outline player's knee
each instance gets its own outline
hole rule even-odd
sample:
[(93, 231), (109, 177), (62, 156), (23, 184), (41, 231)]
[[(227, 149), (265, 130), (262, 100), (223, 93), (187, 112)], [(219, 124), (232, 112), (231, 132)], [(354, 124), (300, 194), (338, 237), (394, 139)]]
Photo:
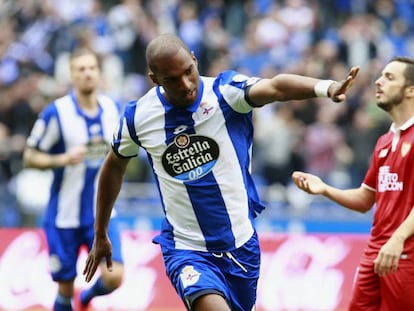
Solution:
[(191, 307), (190, 310), (195, 311), (200, 310), (204, 310), (227, 311), (231, 311), (231, 310), (226, 300), (221, 294), (213, 293), (208, 293), (206, 292), (205, 294), (201, 295), (194, 299), (195, 300), (191, 303)]
[(114, 262), (112, 271), (108, 271), (102, 272), (102, 278), (104, 283), (107, 288), (111, 289), (115, 289), (119, 287), (122, 284), (124, 272), (124, 266), (120, 264), (115, 263)]
[(58, 281), (58, 293), (63, 296), (66, 297), (72, 297), (74, 293), (74, 281)]

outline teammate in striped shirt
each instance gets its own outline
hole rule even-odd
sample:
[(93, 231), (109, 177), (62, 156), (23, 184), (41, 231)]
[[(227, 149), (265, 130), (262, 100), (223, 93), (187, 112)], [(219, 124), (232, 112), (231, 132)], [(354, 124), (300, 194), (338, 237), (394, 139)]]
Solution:
[(178, 37), (166, 33), (153, 39), (147, 47), (146, 54), (150, 78), (157, 86), (148, 91), (144, 96), (128, 105), (113, 138), (112, 150), (105, 160), (99, 181), (95, 241), (84, 270), (86, 281), (90, 280), (102, 258), (106, 258), (109, 267), (111, 262), (111, 247), (106, 235), (109, 216), (114, 202), (120, 190), (128, 160), (136, 156), (140, 147), (146, 151), (153, 170), (160, 195), (165, 217), (160, 234), (154, 238), (154, 242), (160, 244), (167, 273), (172, 283), (188, 310), (250, 310), (255, 308), (256, 292), (260, 266), (260, 249), (253, 219), (265, 208), (260, 200), (250, 172), (251, 154), (253, 136), (252, 109), (272, 102), (311, 98), (317, 95), (329, 97), (336, 101), (345, 100), (345, 92), (358, 72), (358, 68), (353, 68), (344, 81), (339, 82), (322, 80), (290, 74), (281, 74), (269, 80), (246, 76), (234, 71), (224, 71), (216, 77), (199, 76), (196, 57)]
[(364, 252), (358, 268), (349, 310), (356, 311), (369, 311), (414, 310), (414, 298), (412, 294), (414, 290), (414, 180), (412, 170), (412, 164), (414, 160), (414, 59), (405, 57), (395, 57), (385, 67), (376, 82), (376, 96), (378, 106), (389, 114), (393, 122), (389, 131), (379, 138), (374, 149), (371, 162), (362, 184), (359, 188), (342, 190), (330, 186), (321, 181), (319, 177), (301, 172), (294, 172), (293, 179), (298, 187), (312, 194), (321, 194), (349, 209), (360, 212), (367, 212), (375, 206), (374, 216), (370, 239)]
[[(74, 281), (75, 277), (79, 250), (83, 246), (91, 249), (94, 232), (94, 218), (98, 172), (105, 156), (108, 152), (113, 131), (119, 119), (120, 105), (109, 97), (99, 93), (100, 71), (98, 58), (94, 53), (86, 49), (80, 48), (73, 52), (70, 59), (70, 70), (73, 89), (69, 94), (57, 99), (45, 107), (39, 116), (28, 139), (23, 158), (26, 167), (42, 169), (53, 169), (53, 179), (50, 190), (50, 198), (44, 216), (44, 227), (49, 248), (51, 276), (58, 285), (58, 290), (53, 309), (57, 311), (68, 311), (73, 310)], [(119, 233), (113, 219), (109, 232), (114, 248), (114, 263), (112, 273), (102, 268), (102, 275), (90, 289), (81, 292), (77, 301), (77, 311), (85, 308), (93, 297), (110, 293), (121, 284), (123, 273)]]

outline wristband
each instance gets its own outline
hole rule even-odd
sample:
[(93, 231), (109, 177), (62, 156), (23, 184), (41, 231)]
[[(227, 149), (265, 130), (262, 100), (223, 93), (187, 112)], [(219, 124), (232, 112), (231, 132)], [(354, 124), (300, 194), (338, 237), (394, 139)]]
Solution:
[(321, 80), (317, 82), (314, 87), (314, 92), (317, 97), (328, 97), (328, 90), (331, 85), (331, 84), (335, 82), (334, 80)]

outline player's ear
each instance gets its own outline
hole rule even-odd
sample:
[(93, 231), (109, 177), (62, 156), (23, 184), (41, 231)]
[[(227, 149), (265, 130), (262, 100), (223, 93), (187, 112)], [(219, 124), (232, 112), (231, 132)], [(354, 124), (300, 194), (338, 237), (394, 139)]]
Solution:
[(409, 85), (411, 86), (407, 86), (405, 89), (405, 92), (406, 96), (410, 98), (414, 98), (414, 85)]
[(194, 51), (191, 51), (190, 54), (191, 54), (191, 58), (192, 58), (196, 65), (197, 67), (198, 63), (198, 60), (194, 53)]
[(153, 83), (157, 85), (160, 85), (156, 76), (152, 71), (149, 71), (148, 74), (148, 76)]

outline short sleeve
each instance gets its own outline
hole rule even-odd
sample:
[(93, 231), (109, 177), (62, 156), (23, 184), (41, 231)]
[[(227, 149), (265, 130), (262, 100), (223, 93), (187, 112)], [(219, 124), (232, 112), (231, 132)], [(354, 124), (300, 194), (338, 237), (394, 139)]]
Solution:
[(126, 107), (114, 132), (112, 144), (112, 147), (116, 154), (122, 157), (128, 158), (137, 156), (139, 149), (139, 143), (136, 134), (134, 119), (136, 107), (136, 102), (130, 102)]
[(248, 96), (246, 96), (249, 88), (261, 79), (257, 77), (250, 77), (235, 71), (224, 71), (218, 76), (217, 81), (219, 92), (222, 96), (225, 101), (232, 107), (232, 109), (240, 113), (246, 113), (251, 112), (253, 108), (248, 101)]

